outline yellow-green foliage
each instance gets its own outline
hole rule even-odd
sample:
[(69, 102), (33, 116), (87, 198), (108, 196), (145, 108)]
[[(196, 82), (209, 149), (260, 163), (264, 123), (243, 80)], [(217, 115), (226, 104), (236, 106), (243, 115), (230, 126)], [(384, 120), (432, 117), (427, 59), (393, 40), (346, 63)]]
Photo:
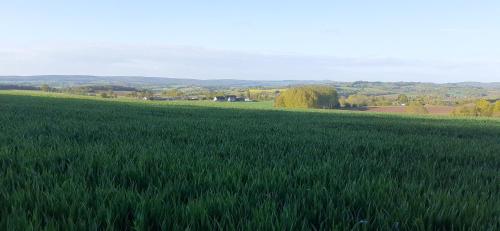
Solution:
[(248, 89), (245, 96), (251, 99), (262, 101), (266, 101), (274, 99), (277, 92), (283, 92), (287, 90), (285, 89)]
[(398, 103), (403, 104), (407, 104), (409, 100), (407, 96), (403, 94), (400, 94), (397, 99)]
[(500, 100), (499, 100), (497, 101), (496, 101), (493, 111), (494, 115), (496, 116), (500, 116)]
[(265, 93), (274, 94), (276, 91), (283, 92), (287, 90), (286, 88), (280, 89), (282, 88), (277, 88), (279, 89), (249, 89), (247, 90), (251, 93), (249, 94), (256, 94)]
[(477, 116), (491, 116), (493, 112), (493, 107), (490, 103), (490, 102), (484, 99), (480, 99), (482, 100), (478, 100), (476, 103)]
[(464, 105), (456, 107), (452, 112), (452, 115), (457, 116), (476, 116), (477, 114), (477, 112), (476, 105), (470, 104), (468, 105)]
[(283, 92), (275, 98), (275, 107), (298, 108), (333, 108), (338, 106), (338, 95), (335, 89), (325, 86), (305, 86), (301, 87), (297, 87), (289, 89)]
[(339, 99), (339, 106), (341, 107), (345, 107), (349, 105), (348, 101), (347, 100), (344, 96), (341, 96)]
[(455, 108), (453, 112), (452, 111), (452, 115), (459, 116), (480, 116), (489, 117), (495, 114), (495, 115), (500, 114), (500, 103), (498, 102), (494, 105), (489, 102), (489, 101), (484, 99), (480, 99), (474, 104), (463, 105)]
[(369, 99), (367, 96), (363, 95), (351, 95), (347, 98), (347, 102), (350, 106), (354, 107), (358, 107), (367, 106), (369, 101)]
[(429, 113), (427, 109), (421, 104), (417, 102), (412, 102), (405, 108), (405, 112), (407, 113), (414, 114), (427, 114)]

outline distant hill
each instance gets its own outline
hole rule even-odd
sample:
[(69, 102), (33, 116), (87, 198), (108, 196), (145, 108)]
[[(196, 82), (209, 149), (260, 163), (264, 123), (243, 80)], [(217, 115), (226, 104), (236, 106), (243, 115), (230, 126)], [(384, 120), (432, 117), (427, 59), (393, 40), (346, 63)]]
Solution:
[(0, 84), (10, 84), (36, 86), (43, 84), (47, 84), (53, 87), (66, 87), (86, 85), (111, 85), (135, 87), (145, 87), (143, 88), (156, 87), (185, 86), (218, 87), (245, 87), (268, 86), (282, 86), (306, 84), (321, 83), (325, 83), (329, 81), (310, 81), (306, 80), (302, 81), (291, 80), (277, 81), (263, 81), (247, 80), (225, 79), (204, 80), (194, 79), (169, 78), (159, 77), (125, 76), (101, 76), (79, 75), (38, 75), (36, 76), (0, 76)]
[(492, 83), (468, 82), (438, 84), (434, 83), (410, 82), (369, 82), (365, 81), (347, 82), (342, 82), (326, 80), (322, 81), (314, 80), (282, 80), (276, 81), (254, 80), (219, 79), (207, 80), (157, 77), (129, 76), (102, 76), (80, 75), (38, 75), (34, 76), (0, 76), (0, 85), (7, 86), (7, 85), (19, 87), (38, 87), (43, 84), (47, 84), (51, 87), (58, 88), (63, 88), (81, 86), (92, 86), (95, 88), (99, 86), (113, 86), (115, 89), (121, 87), (139, 89), (153, 89), (160, 90), (166, 88), (191, 87), (199, 87), (215, 89), (240, 88), (256, 88), (260, 87), (269, 88), (280, 88), (297, 85), (318, 84), (324, 84), (332, 86), (338, 89), (339, 94), (344, 96), (356, 94), (379, 96), (402, 94), (415, 95), (437, 95), (445, 97), (475, 97), (500, 98), (500, 82)]

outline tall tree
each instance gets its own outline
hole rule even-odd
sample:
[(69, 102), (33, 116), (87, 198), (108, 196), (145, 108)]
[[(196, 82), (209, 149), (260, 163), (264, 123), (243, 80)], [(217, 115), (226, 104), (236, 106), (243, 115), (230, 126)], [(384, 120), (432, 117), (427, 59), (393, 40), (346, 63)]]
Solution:
[(398, 103), (401, 104), (407, 104), (409, 100), (407, 96), (404, 94), (400, 94), (397, 99)]
[(493, 111), (493, 108), (488, 100), (482, 99), (481, 99), (476, 102), (477, 115), (480, 116), (491, 116)]
[(347, 102), (353, 107), (360, 107), (367, 106), (368, 104), (368, 97), (364, 95), (360, 95), (356, 94), (355, 95), (351, 95), (347, 98)]
[(493, 112), (495, 116), (500, 116), (500, 100), (497, 100), (495, 104)]

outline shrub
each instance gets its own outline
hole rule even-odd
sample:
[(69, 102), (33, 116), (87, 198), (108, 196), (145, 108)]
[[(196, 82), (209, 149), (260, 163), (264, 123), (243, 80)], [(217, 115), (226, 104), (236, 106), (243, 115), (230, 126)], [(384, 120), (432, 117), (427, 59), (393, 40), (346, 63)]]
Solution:
[(476, 116), (477, 114), (477, 112), (476, 105), (472, 104), (467, 104), (469, 105), (464, 105), (456, 107), (452, 112), (452, 115), (457, 116)]
[(405, 112), (407, 113), (414, 114), (427, 114), (429, 113), (427, 109), (420, 103), (416, 102), (412, 102), (405, 108)]

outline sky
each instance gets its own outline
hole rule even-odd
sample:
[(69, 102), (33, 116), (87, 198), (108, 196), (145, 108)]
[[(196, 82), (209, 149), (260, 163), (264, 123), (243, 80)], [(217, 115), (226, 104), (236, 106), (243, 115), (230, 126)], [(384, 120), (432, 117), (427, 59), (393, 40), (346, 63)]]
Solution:
[(399, 0), (303, 1), (259, 1), (132, 1), (98, 0), (74, 1), (36, 0), (14, 1), (0, 0), (0, 75), (26, 75), (61, 74), (147, 76), (207, 79), (227, 78), (257, 80), (276, 80), (391, 81), (451, 82), (473, 81), (500, 82), (500, 0), (436, 0), (404, 1)]

